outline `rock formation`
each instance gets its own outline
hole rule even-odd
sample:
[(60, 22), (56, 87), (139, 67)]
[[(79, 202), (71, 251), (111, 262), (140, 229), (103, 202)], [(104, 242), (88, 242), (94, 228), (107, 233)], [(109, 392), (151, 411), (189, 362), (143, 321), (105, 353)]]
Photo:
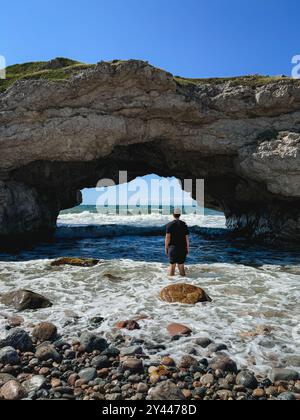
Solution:
[[(80, 204), (80, 189), (95, 186), (99, 179), (110, 178), (118, 181), (118, 170), (127, 170), (130, 179), (150, 173), (181, 178), (205, 179), (206, 206), (225, 212), (228, 226), (240, 233), (256, 237), (300, 241), (300, 82), (286, 78), (272, 78), (250, 77), (232, 79), (198, 80), (181, 79), (141, 61), (102, 62), (94, 66), (78, 67), (76, 71), (64, 70), (68, 77), (61, 80), (42, 79), (41, 74), (28, 76), (1, 90), (0, 97), (0, 235), (3, 244), (10, 240), (53, 233), (59, 211)], [(48, 67), (45, 74), (65, 65), (59, 61)]]

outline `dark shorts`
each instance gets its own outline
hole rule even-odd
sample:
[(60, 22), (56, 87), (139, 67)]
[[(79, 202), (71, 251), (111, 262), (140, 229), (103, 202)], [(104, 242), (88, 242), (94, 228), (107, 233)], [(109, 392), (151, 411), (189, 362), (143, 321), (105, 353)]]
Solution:
[(174, 246), (170, 246), (169, 251), (169, 258), (170, 264), (183, 264), (186, 262), (187, 254), (187, 250), (184, 248), (179, 248)]

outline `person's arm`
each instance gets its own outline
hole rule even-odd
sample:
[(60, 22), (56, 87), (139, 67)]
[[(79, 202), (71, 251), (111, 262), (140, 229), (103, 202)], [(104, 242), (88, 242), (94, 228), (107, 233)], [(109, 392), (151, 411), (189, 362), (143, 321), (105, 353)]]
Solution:
[(165, 239), (165, 251), (168, 256), (169, 250), (169, 249), (171, 238), (171, 234), (167, 233)]
[(186, 240), (187, 250), (187, 254), (191, 253), (190, 252), (190, 242), (189, 235), (186, 235)]

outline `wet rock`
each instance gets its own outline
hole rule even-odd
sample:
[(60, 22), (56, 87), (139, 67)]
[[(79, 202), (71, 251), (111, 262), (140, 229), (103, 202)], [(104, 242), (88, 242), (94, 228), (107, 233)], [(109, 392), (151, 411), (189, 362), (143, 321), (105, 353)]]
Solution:
[(167, 330), (171, 337), (178, 335), (185, 336), (192, 334), (192, 330), (188, 327), (184, 325), (175, 323), (171, 323), (173, 324), (168, 325)]
[(42, 342), (49, 341), (53, 341), (56, 339), (57, 335), (57, 329), (55, 325), (51, 323), (45, 322), (43, 322), (39, 324), (33, 329), (32, 335), (37, 341)]
[(79, 267), (93, 267), (99, 264), (100, 260), (94, 259), (74, 258), (64, 257), (66, 258), (61, 258), (51, 263), (51, 266), (54, 267), (66, 266), (67, 265)]
[(0, 363), (4, 365), (8, 364), (12, 365), (16, 365), (20, 363), (20, 359), (18, 354), (16, 350), (12, 347), (5, 347), (0, 350)]
[(175, 360), (170, 357), (164, 357), (161, 361), (161, 365), (168, 367), (175, 367), (176, 365)]
[(213, 359), (209, 365), (210, 368), (214, 370), (218, 370), (219, 369), (223, 371), (224, 372), (231, 372), (236, 373), (237, 371), (237, 366), (235, 362), (226, 355), (220, 355)]
[(257, 330), (245, 332), (240, 333), (240, 336), (243, 338), (255, 338), (259, 336), (267, 336), (271, 335), (273, 328), (268, 326), (259, 326), (255, 329)]
[(28, 333), (25, 331), (21, 329), (15, 329), (13, 330), (7, 334), (6, 338), (2, 340), (0, 340), (0, 348), (7, 347), (12, 347), (17, 350), (19, 350), (23, 352), (29, 351), (31, 350), (33, 346), (32, 341)]
[(127, 370), (134, 373), (141, 373), (145, 370), (144, 369), (143, 361), (139, 359), (133, 358), (128, 358), (122, 362), (122, 366), (124, 370)]
[(23, 382), (22, 384), (27, 393), (29, 394), (33, 392), (35, 392), (41, 389), (45, 385), (46, 381), (46, 380), (43, 376), (39, 375), (34, 375), (36, 376), (33, 376), (29, 379)]
[(137, 330), (141, 329), (140, 328), (139, 323), (134, 320), (128, 320), (124, 321), (121, 321), (116, 324), (116, 328), (121, 329), (126, 329), (130, 331)]
[(192, 285), (184, 284), (174, 284), (169, 286), (168, 286), (161, 291), (160, 296), (163, 301), (170, 303), (174, 303), (191, 304), (193, 305), (199, 302), (212, 302), (211, 298), (208, 296), (204, 290), (198, 287)]
[(97, 376), (97, 372), (95, 368), (88, 368), (84, 369), (79, 372), (79, 376), (81, 380), (82, 380), (86, 383), (88, 383), (94, 380)]
[(295, 396), (294, 394), (289, 392), (284, 392), (286, 393), (283, 393), (277, 397), (278, 400), (289, 401), (293, 400), (292, 401), (296, 400)]
[(195, 344), (203, 348), (207, 348), (211, 343), (212, 345), (212, 340), (207, 337), (198, 337), (200, 338), (196, 338), (194, 342), (195, 342)]
[(18, 311), (30, 310), (34, 310), (44, 308), (48, 308), (52, 306), (52, 303), (48, 299), (43, 296), (33, 292), (26, 290), (18, 290), (2, 295), (0, 298), (0, 302), (5, 305), (14, 307)]
[(241, 371), (237, 376), (236, 381), (237, 385), (241, 385), (245, 387), (245, 388), (254, 389), (258, 386), (258, 383), (256, 378), (253, 373), (247, 370), (243, 370), (245, 371)]
[(109, 358), (106, 356), (101, 355), (103, 356), (97, 356), (92, 359), (91, 364), (94, 368), (99, 369), (108, 368), (110, 365)]
[(264, 389), (262, 388), (258, 388), (254, 390), (252, 396), (253, 394), (253, 397), (258, 399), (261, 398), (265, 397), (266, 395), (266, 393)]
[(37, 347), (35, 354), (36, 358), (40, 361), (44, 361), (53, 360), (56, 362), (60, 362), (61, 361), (61, 357), (55, 348), (52, 344), (46, 342)]
[(150, 381), (152, 384), (156, 384), (160, 379), (166, 376), (167, 376), (167, 370), (165, 366), (151, 366), (148, 370), (148, 372), (150, 376)]
[(150, 389), (148, 393), (148, 399), (151, 400), (157, 400), (155, 401), (163, 400), (170, 401), (181, 400), (185, 400), (185, 397), (182, 392), (172, 381), (168, 380), (161, 383)]
[(80, 340), (80, 351), (83, 352), (91, 353), (96, 350), (100, 351), (101, 352), (107, 349), (108, 348), (108, 344), (106, 340), (102, 337), (93, 333), (85, 332), (81, 335), (79, 342)]
[(271, 371), (269, 375), (269, 379), (274, 383), (278, 381), (294, 381), (298, 380), (299, 376), (298, 372), (288, 369), (284, 369), (276, 368)]
[(11, 380), (1, 387), (0, 392), (0, 399), (7, 400), (21, 400), (27, 397), (27, 393), (23, 386), (18, 382), (15, 380)]
[(193, 366), (198, 366), (198, 361), (193, 357), (189, 355), (187, 355), (182, 357), (179, 364), (179, 368), (189, 368)]

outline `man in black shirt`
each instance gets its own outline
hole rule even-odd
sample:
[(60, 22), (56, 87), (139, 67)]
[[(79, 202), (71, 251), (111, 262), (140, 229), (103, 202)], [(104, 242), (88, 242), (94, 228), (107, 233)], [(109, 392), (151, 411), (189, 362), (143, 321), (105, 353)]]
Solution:
[(186, 258), (189, 253), (190, 244), (189, 241), (189, 231), (186, 223), (180, 220), (181, 214), (181, 209), (175, 209), (173, 215), (175, 220), (167, 225), (165, 243), (165, 249), (170, 261), (169, 275), (174, 277), (177, 264), (179, 269), (181, 276), (186, 276), (185, 268), (185, 264)]

